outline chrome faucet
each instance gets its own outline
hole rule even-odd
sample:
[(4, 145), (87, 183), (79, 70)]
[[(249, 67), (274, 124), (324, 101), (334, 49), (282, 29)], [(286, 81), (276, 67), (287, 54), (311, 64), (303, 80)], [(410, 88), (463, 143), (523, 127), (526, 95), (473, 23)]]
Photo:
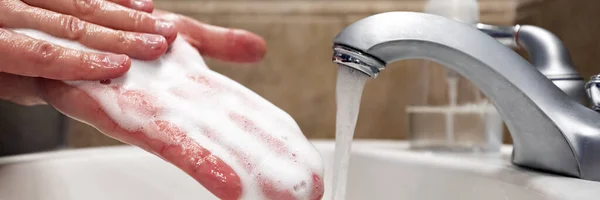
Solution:
[[(356, 22), (347, 27), (335, 37), (333, 62), (350, 67), (374, 78), (384, 69), (386, 64), (406, 59), (426, 59), (438, 62), (455, 71), (469, 80), (483, 92), (495, 105), (511, 133), (514, 147), (512, 161), (516, 165), (528, 168), (589, 180), (600, 181), (600, 114), (583, 105), (560, 89), (546, 76), (514, 51), (499, 42), (489, 35), (470, 26), (441, 16), (411, 12), (390, 12), (371, 16)], [(590, 84), (590, 93), (600, 92), (597, 88), (598, 84)]]
[(500, 42), (512, 48), (523, 48), (528, 54), (530, 63), (564, 92), (584, 105), (588, 105), (588, 99), (584, 87), (585, 83), (583, 77), (574, 69), (572, 61), (568, 51), (559, 38), (550, 32), (540, 27), (528, 25), (500, 26), (478, 23), (476, 28), (495, 38)]

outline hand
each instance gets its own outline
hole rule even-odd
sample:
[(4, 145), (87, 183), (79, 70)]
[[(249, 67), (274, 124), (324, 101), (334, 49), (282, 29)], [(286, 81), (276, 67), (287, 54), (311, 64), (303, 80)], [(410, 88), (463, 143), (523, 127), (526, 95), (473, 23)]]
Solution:
[[(60, 47), (7, 30), (1, 27), (32, 28), (43, 25), (43, 29), (59, 30), (55, 37), (62, 37), (60, 26), (65, 30), (73, 30), (63, 23), (67, 19), (75, 20), (95, 29), (81, 29), (86, 31), (77, 31), (84, 36), (78, 37), (82, 44), (104, 41), (95, 45), (110, 44), (100, 36), (115, 34), (123, 36), (136, 34), (131, 32), (117, 31), (80, 21), (73, 17), (56, 13), (27, 5), (20, 1), (14, 0), (0, 0), (0, 13), (9, 13), (0, 15), (0, 64), (0, 98), (24, 105), (46, 104), (39, 96), (34, 77), (40, 77), (58, 80), (95, 80), (108, 79), (121, 76), (129, 69), (130, 62), (129, 58), (123, 55), (88, 53), (76, 51)], [(225, 61), (236, 62), (256, 62), (264, 57), (266, 49), (265, 41), (257, 35), (241, 30), (222, 28), (200, 23), (190, 18), (163, 11), (156, 11), (154, 17), (108, 2), (98, 1), (91, 2), (99, 2), (103, 5), (110, 5), (111, 11), (95, 12), (112, 15), (128, 13), (132, 14), (115, 21), (122, 22), (127, 19), (139, 25), (139, 21), (147, 21), (160, 22), (164, 24), (174, 23), (175, 32), (180, 31), (182, 37), (192, 44), (203, 54)], [(15, 13), (38, 13), (34, 19), (26, 19), (33, 22), (9, 26), (9, 19)], [(132, 4), (127, 0), (110, 0), (118, 4), (149, 12), (153, 10), (152, 2), (144, 4)], [(144, 48), (142, 42), (137, 43), (129, 41), (121, 44), (130, 44), (129, 48), (125, 47), (120, 49), (129, 49)], [(58, 28), (50, 29), (51, 23), (36, 22), (36, 19), (50, 21)], [(25, 0), (40, 3), (34, 5), (41, 5), (45, 0)], [(49, 13), (50, 17), (42, 18), (40, 13)], [(152, 51), (132, 51), (142, 53), (152, 53)], [(131, 25), (131, 22), (127, 22), (117, 26)], [(160, 55), (167, 49), (161, 46)], [(67, 0), (51, 1), (57, 4)], [(174, 40), (175, 36), (170, 36), (168, 41)], [(46, 7), (61, 7), (47, 4)], [(24, 18), (28, 18), (26, 14), (19, 14)], [(110, 24), (110, 18), (103, 24)], [(128, 39), (141, 37), (120, 37)], [(114, 49), (110, 52), (120, 52)], [(131, 15), (139, 17), (130, 18)], [(100, 14), (94, 14), (100, 16), (105, 16)]]
[(261, 37), (257, 35), (244, 30), (224, 28), (202, 23), (188, 17), (160, 10), (154, 10), (154, 16), (174, 22), (176, 28), (179, 33), (179, 37), (182, 37), (196, 48), (197, 48), (202, 55), (225, 61), (234, 62), (247, 63), (258, 62), (265, 56), (266, 48), (266, 43)]
[[(125, 73), (130, 66), (129, 56), (137, 59), (148, 60), (156, 59), (168, 49), (168, 41), (173, 41), (177, 34), (173, 24), (167, 20), (158, 19), (149, 13), (125, 7), (116, 3), (144, 10), (151, 11), (153, 6), (151, 1), (138, 1), (146, 3), (132, 3), (122, 0), (51, 0), (0, 0), (0, 64), (0, 71), (13, 74), (32, 77), (40, 77), (63, 80), (92, 80), (118, 77)], [(17, 33), (7, 29), (35, 29), (49, 34), (58, 37), (77, 41), (84, 45), (94, 49), (116, 53), (116, 54), (82, 52), (58, 46)]]
[[(137, 146), (176, 166), (196, 180), (219, 199), (242, 199), (253, 198), (279, 200), (319, 200), (323, 194), (323, 172), (322, 159), (317, 151), (305, 137), (292, 117), (265, 99), (230, 79), (212, 71), (205, 65), (200, 54), (193, 52), (193, 47), (178, 38), (161, 62), (136, 62), (133, 69), (123, 77), (107, 81), (85, 81), (67, 82), (45, 79), (38, 79), (38, 86), (46, 101), (64, 114), (94, 127), (103, 133), (120, 141)], [(65, 46), (75, 46), (71, 43)]]
[[(56, 79), (0, 73), (0, 91), (8, 92), (13, 101), (29, 104), (47, 102), (66, 115), (95, 127), (104, 134), (129, 144), (135, 145), (157, 155), (184, 171), (220, 199), (238, 199), (247, 191), (252, 190), (266, 199), (289, 200), (303, 199), (318, 200), (323, 196), (323, 165), (318, 152), (308, 141), (292, 118), (276, 106), (235, 82), (208, 69), (199, 54), (193, 53), (190, 46), (179, 39), (161, 62), (136, 62), (135, 69), (122, 78), (114, 79), (110, 82), (87, 81), (63, 82), (69, 78)], [(213, 27), (173, 14), (162, 15), (156, 14), (174, 21), (177, 29), (199, 52), (224, 60), (238, 62), (256, 62), (264, 56), (265, 44), (261, 38), (245, 31)], [(146, 73), (143, 69), (158, 69), (167, 71), (168, 77), (159, 73)], [(75, 42), (63, 42), (64, 46), (78, 49), (82, 47)], [(14, 63), (15, 68), (27, 67), (30, 63)], [(178, 118), (170, 118), (169, 113), (177, 113)], [(251, 145), (251, 150), (239, 147)]]

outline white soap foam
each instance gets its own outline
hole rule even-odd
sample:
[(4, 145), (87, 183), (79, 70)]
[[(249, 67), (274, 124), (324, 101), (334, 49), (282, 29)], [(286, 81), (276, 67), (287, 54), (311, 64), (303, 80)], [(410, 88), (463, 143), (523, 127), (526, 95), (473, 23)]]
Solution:
[[(306, 181), (308, 186), (312, 185), (312, 172), (323, 178), (323, 163), (318, 151), (306, 138), (291, 116), (260, 96), (238, 83), (209, 69), (196, 49), (179, 37), (173, 44), (169, 53), (154, 61), (132, 60), (131, 68), (125, 76), (111, 80), (111, 84), (103, 85), (98, 82), (80, 81), (69, 81), (65, 83), (83, 90), (100, 103), (106, 113), (123, 128), (132, 131), (147, 127), (155, 120), (164, 120), (178, 126), (205, 148), (228, 164), (240, 178), (244, 189), (242, 199), (260, 199), (264, 198), (260, 187), (255, 179), (258, 172), (279, 185), (274, 186), (293, 192), (297, 199), (309, 199), (310, 191), (293, 189), (302, 181)], [(108, 87), (116, 84), (122, 84), (122, 88), (141, 92), (156, 99), (155, 105), (164, 111), (150, 118), (131, 108), (119, 106), (118, 93)], [(295, 154), (298, 163), (293, 162), (289, 155), (278, 154), (267, 144), (251, 134), (257, 134), (241, 129), (229, 116), (232, 111), (247, 117), (271, 137), (280, 139), (291, 153)], [(58, 45), (73, 49), (92, 52), (102, 52), (90, 49), (78, 43), (54, 37), (38, 31), (18, 29), (17, 32)], [(255, 171), (247, 173), (242, 165), (228, 149), (234, 149), (249, 155), (248, 162), (255, 164)], [(206, 77), (215, 87), (205, 84), (199, 84), (186, 77), (192, 75), (200, 75)], [(217, 139), (210, 139), (200, 131), (202, 127), (208, 127), (216, 131)], [(184, 98), (173, 94), (172, 89), (186, 93), (190, 97)], [(149, 137), (161, 139), (161, 135), (150, 135)], [(133, 105), (143, 102), (127, 102)]]

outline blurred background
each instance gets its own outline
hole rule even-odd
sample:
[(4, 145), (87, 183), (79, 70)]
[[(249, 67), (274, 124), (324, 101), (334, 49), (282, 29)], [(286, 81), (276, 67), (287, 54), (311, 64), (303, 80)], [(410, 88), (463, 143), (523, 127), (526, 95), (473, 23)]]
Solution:
[[(337, 68), (331, 61), (332, 38), (343, 28), (353, 22), (373, 14), (390, 11), (423, 11), (425, 0), (154, 0), (157, 8), (171, 11), (189, 16), (203, 22), (221, 26), (245, 29), (258, 34), (266, 39), (269, 50), (265, 59), (258, 64), (244, 65), (225, 63), (205, 58), (212, 69), (241, 83), (264, 97), (292, 115), (308, 138), (333, 138), (335, 134), (335, 87)], [(576, 68), (586, 79), (596, 73), (600, 73), (600, 26), (597, 21), (600, 1), (596, 0), (479, 0), (481, 22), (498, 25), (530, 24), (544, 28), (556, 34), (565, 44), (570, 52)], [(426, 95), (428, 104), (447, 104), (448, 97), (444, 70), (438, 66), (426, 71), (422, 70), (422, 61), (412, 60), (394, 63), (374, 81), (370, 81), (365, 88), (355, 138), (407, 139), (405, 106), (423, 101), (415, 94), (424, 89), (417, 84), (426, 75), (431, 82)], [(74, 148), (122, 144), (103, 135), (88, 125), (66, 118), (48, 106), (25, 107), (6, 102), (0, 102), (0, 156), (46, 150), (58, 147), (69, 147)], [(510, 143), (510, 136), (506, 131), (504, 141)]]

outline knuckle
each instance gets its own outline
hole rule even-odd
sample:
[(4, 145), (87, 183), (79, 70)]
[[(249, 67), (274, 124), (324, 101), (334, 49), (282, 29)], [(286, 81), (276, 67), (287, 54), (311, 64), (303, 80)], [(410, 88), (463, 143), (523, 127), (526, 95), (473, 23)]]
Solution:
[(90, 55), (86, 53), (79, 53), (77, 56), (77, 63), (76, 63), (72, 66), (76, 69), (78, 69), (74, 72), (83, 72), (92, 68), (93, 68), (92, 59)]
[(76, 17), (70, 16), (62, 16), (60, 22), (62, 27), (65, 32), (66, 37), (67, 39), (79, 41), (83, 36), (85, 32), (85, 23), (81, 20)]
[(127, 35), (127, 32), (119, 30), (116, 34), (117, 36), (117, 43), (121, 46), (127, 46), (131, 45), (132, 41), (131, 36), (130, 38), (128, 33)]
[(99, 9), (100, 5), (100, 1), (96, 0), (73, 0), (74, 8), (75, 6), (75, 10), (74, 12), (79, 15), (85, 16), (92, 15)]
[(50, 65), (56, 62), (61, 52), (62, 51), (55, 46), (47, 42), (43, 41), (36, 41), (32, 43), (31, 47), (28, 52), (29, 58), (30, 56), (31, 61), (37, 64), (47, 66), (45, 65)]
[(25, 4), (21, 2), (17, 2), (9, 0), (0, 0), (0, 27), (3, 27), (15, 22), (15, 16), (19, 16), (25, 9), (26, 11), (26, 6)]
[(96, 66), (92, 64), (92, 59), (90, 55), (86, 53), (80, 52), (78, 52), (74, 57), (74, 59), (69, 61), (67, 66), (62, 66), (61, 68), (63, 72), (62, 74), (68, 74), (69, 79), (80, 80), (86, 78), (86, 76), (90, 74), (91, 70)]
[(144, 24), (144, 22), (150, 19), (150, 17), (145, 14), (141, 12), (136, 11), (132, 11), (129, 16), (133, 20), (134, 24), (134, 28), (138, 28)]

